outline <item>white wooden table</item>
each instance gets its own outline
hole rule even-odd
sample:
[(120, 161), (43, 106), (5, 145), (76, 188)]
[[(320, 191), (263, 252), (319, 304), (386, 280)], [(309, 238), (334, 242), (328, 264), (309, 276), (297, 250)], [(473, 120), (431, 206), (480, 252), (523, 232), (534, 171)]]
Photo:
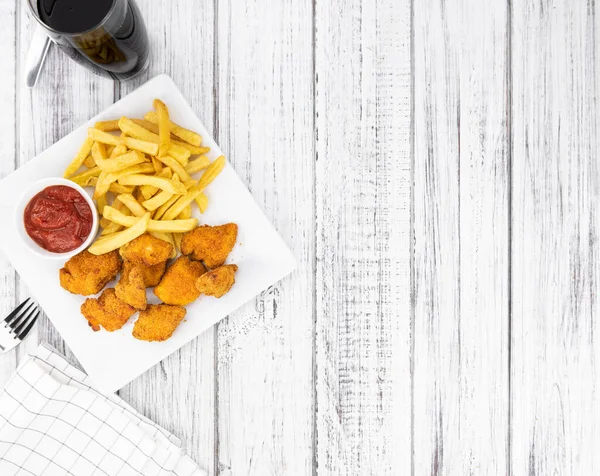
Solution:
[[(6, 175), (158, 72), (170, 74), (228, 155), (230, 161), (300, 261), (297, 271), (120, 391), (123, 399), (182, 438), (189, 453), (212, 475), (600, 475), (600, 337), (598, 288), (600, 284), (600, 163), (600, 3), (590, 0), (181, 0), (177, 2), (138, 0), (151, 33), (152, 55), (149, 73), (132, 83), (116, 84), (87, 72), (53, 49), (36, 89), (27, 90), (21, 70), (34, 25), (22, 1), (0, 0), (1, 87), (0, 176)], [(0, 358), (0, 387), (38, 341), (47, 341), (74, 358), (45, 317), (22, 347)], [(3, 256), (0, 261), (0, 315), (5, 313), (29, 294)]]

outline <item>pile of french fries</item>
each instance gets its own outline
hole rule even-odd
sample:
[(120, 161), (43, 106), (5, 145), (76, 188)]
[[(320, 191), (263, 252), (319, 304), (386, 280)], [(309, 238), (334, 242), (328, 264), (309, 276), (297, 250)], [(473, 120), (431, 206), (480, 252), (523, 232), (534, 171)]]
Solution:
[[(202, 136), (170, 121), (168, 108), (160, 99), (154, 99), (153, 104), (155, 111), (148, 112), (143, 119), (132, 119), (124, 116), (117, 120), (99, 122), (88, 130), (88, 136), (74, 159), (65, 171), (64, 176), (83, 187), (94, 187), (94, 198), (100, 215), (101, 235), (87, 251), (97, 255), (115, 250), (147, 232), (172, 244), (175, 257), (184, 233), (193, 229), (198, 225), (197, 219), (192, 217), (192, 203), (196, 203), (202, 214), (209, 204), (204, 190), (218, 175), (225, 166), (225, 157), (221, 156), (211, 162), (205, 154), (211, 150), (202, 146)], [(81, 166), (87, 170), (78, 173)], [(193, 177), (201, 172), (199, 178)]]

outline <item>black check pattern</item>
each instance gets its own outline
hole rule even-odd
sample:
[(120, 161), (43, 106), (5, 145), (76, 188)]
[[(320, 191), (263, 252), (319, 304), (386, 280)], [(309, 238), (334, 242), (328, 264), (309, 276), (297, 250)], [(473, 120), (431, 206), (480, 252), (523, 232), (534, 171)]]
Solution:
[(205, 475), (192, 460), (181, 453), (181, 442), (173, 435), (141, 415), (114, 394), (105, 395), (92, 388), (87, 375), (69, 364), (67, 360), (48, 345), (41, 345), (36, 352), (21, 365), (0, 396), (0, 476), (20, 475), (127, 476), (131, 475), (158, 476), (201, 476)]

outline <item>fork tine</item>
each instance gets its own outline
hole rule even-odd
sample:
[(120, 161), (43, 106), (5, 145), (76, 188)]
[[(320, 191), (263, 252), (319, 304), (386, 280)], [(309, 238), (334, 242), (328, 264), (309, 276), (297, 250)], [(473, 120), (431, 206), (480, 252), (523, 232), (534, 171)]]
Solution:
[(33, 316), (37, 310), (37, 306), (33, 306), (31, 309), (28, 307), (27, 311), (23, 312), (18, 322), (15, 321), (11, 327), (14, 334), (18, 335), (21, 330), (26, 326), (31, 316)]
[(35, 302), (32, 301), (29, 306), (28, 306), (18, 314), (11, 319), (11, 320), (7, 322), (8, 327), (13, 330), (18, 326), (20, 322), (22, 322), (24, 317), (33, 310), (35, 310), (36, 306)]
[(17, 306), (4, 320), (4, 322), (9, 323), (30, 300), (30, 298), (27, 298), (27, 299)]
[(30, 331), (35, 323), (40, 314), (40, 313), (39, 309), (37, 311), (30, 320), (26, 327), (21, 332), (20, 329), (16, 332), (18, 340), (23, 340)]

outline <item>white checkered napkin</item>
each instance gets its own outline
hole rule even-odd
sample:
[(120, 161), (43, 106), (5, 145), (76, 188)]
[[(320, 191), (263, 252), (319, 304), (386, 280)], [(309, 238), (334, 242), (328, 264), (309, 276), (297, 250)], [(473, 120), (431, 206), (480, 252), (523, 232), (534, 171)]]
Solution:
[(91, 387), (87, 375), (71, 365), (50, 346), (41, 345), (33, 355), (23, 362), (0, 396), (0, 475), (113, 476), (143, 475), (148, 476), (201, 476), (205, 475), (192, 460), (181, 453), (181, 442), (173, 435), (138, 413), (114, 394), (104, 395)]

